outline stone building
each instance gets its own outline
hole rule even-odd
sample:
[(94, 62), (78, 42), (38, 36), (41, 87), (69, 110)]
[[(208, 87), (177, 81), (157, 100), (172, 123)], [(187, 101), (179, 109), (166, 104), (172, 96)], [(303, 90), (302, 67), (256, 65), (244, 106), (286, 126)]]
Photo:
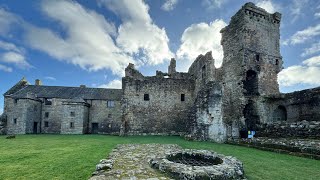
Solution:
[(218, 142), (223, 142), (230, 138), (237, 138), (245, 135), (248, 130), (258, 130), (261, 125), (280, 121), (295, 122), (304, 120), (313, 121), (319, 120), (320, 114), (320, 92), (319, 88), (284, 94), (280, 93), (276, 75), (281, 71), (283, 63), (279, 43), (281, 14), (277, 12), (271, 14), (251, 3), (246, 3), (231, 19), (230, 24), (221, 30), (222, 36), (221, 43), (224, 52), (223, 65), (216, 69), (211, 52), (198, 56), (194, 61), (187, 72), (176, 72), (176, 59), (171, 59), (167, 72), (157, 71), (155, 76), (144, 76), (130, 63), (125, 70), (125, 76), (122, 80), (122, 89), (105, 89), (81, 87), (65, 87), (43, 86), (38, 79), (35, 85), (30, 85), (24, 78), (5, 93), (5, 105), (2, 126), (5, 126), (7, 134), (46, 133), (77, 134), (90, 133), (118, 134), (123, 135), (141, 135), (145, 134), (158, 135), (186, 135), (197, 140), (212, 140)]
[(78, 87), (69, 87), (47, 86), (41, 85), (41, 81), (37, 80), (35, 85), (30, 85), (24, 78), (4, 94), (5, 103), (4, 110), (4, 116), (6, 116), (6, 128), (8, 134), (46, 133), (76, 134), (93, 133), (97, 133), (118, 134), (120, 129), (122, 113), (121, 108), (122, 89), (116, 89), (88, 88), (84, 86)]

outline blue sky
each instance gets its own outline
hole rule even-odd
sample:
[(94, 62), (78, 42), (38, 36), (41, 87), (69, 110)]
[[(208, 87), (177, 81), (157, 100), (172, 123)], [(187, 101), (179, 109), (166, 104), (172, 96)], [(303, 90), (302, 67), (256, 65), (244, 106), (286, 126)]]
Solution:
[[(216, 60), (216, 66), (220, 66), (222, 59), (222, 48), (220, 44), (220, 29), (229, 23), (231, 16), (235, 14), (246, 1), (238, 0), (118, 0), (63, 1), (37, 0), (32, 1), (10, 0), (0, 0), (0, 89), (1, 95), (24, 76), (33, 84), (35, 79), (41, 79), (44, 85), (77, 86), (84, 84), (90, 87), (103, 87), (120, 88), (124, 69), (129, 62), (134, 63), (141, 72), (146, 75), (154, 75), (156, 70), (166, 71), (170, 57), (176, 57), (178, 70), (185, 71), (197, 55), (209, 51), (213, 51), (213, 56)], [(253, 0), (254, 3), (272, 13), (276, 11), (282, 13), (281, 30), (281, 51), (284, 62), (284, 69), (279, 75), (279, 81), (281, 92), (287, 92), (320, 86), (320, 0)], [(0, 100), (0, 114), (3, 108), (3, 96)]]

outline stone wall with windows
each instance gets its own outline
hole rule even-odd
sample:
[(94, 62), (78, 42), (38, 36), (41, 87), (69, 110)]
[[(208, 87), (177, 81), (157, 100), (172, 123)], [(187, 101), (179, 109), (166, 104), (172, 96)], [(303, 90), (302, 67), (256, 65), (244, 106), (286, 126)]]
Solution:
[(38, 100), (31, 97), (29, 98), (19, 99), (15, 99), (6, 97), (5, 104), (5, 113), (7, 121), (6, 125), (7, 127), (7, 134), (23, 134), (36, 133), (40, 133), (41, 113), (41, 102)]
[(183, 134), (187, 131), (189, 119), (189, 111), (194, 101), (193, 93), (194, 89), (194, 80), (190, 78), (184, 78), (187, 74), (180, 75), (176, 72), (171, 70), (173, 74), (162, 73), (158, 71), (156, 76), (149, 77), (145, 77), (135, 70), (133, 65), (129, 65), (126, 70), (126, 77), (122, 78), (124, 96), (123, 97), (123, 127), (126, 134)]
[(112, 99), (108, 100), (90, 100), (86, 101), (90, 104), (89, 119), (89, 133), (111, 134), (119, 134), (122, 118), (121, 101)]
[(87, 130), (88, 127), (89, 107), (90, 106), (85, 103), (77, 102), (70, 102), (66, 101), (62, 103), (62, 107), (61, 128), (61, 134), (83, 134), (87, 133), (88, 129)]

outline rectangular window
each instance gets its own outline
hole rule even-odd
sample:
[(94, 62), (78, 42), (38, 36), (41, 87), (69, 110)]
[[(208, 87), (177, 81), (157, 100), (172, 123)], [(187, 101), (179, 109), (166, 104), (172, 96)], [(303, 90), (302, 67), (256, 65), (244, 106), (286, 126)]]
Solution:
[(70, 112), (70, 116), (73, 117), (75, 117), (75, 112)]
[(14, 124), (17, 124), (17, 119), (16, 117), (13, 121)]
[(43, 100), (45, 101), (45, 105), (52, 105), (52, 99), (46, 98)]
[(74, 122), (70, 122), (70, 128), (74, 128)]
[(259, 61), (260, 59), (260, 55), (258, 53), (256, 56), (256, 61)]
[(18, 103), (18, 99), (14, 99), (14, 103), (17, 104)]
[(185, 94), (181, 94), (181, 101), (185, 101)]
[(45, 118), (49, 118), (49, 112), (45, 112)]
[(115, 102), (113, 101), (107, 101), (107, 107), (111, 108), (115, 106)]
[(108, 114), (108, 118), (112, 118), (112, 114)]
[(144, 101), (149, 101), (150, 99), (149, 94), (144, 94)]
[(44, 127), (49, 127), (49, 122), (47, 121), (44, 122)]

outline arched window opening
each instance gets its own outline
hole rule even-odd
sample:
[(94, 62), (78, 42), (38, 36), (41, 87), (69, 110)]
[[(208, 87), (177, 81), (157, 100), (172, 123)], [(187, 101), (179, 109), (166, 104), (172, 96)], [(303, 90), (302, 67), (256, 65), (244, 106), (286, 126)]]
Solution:
[(281, 105), (279, 106), (274, 110), (273, 115), (273, 121), (286, 121), (287, 119), (287, 111), (285, 107)]
[(259, 94), (258, 89), (258, 80), (257, 73), (255, 71), (251, 70), (250, 70), (246, 72), (246, 78), (244, 82), (244, 89), (246, 90), (244, 94), (247, 95), (257, 95)]

